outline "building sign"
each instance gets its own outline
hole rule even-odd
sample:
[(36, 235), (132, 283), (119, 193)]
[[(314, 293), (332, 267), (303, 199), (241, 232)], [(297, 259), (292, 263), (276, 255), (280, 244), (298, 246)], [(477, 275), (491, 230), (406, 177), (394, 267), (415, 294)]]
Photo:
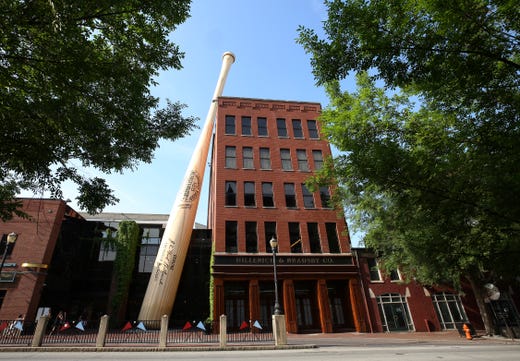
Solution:
[[(308, 256), (291, 256), (282, 255), (275, 258), (278, 265), (306, 265), (304, 266), (313, 265), (353, 265), (353, 261), (351, 256), (340, 256), (324, 255), (320, 256), (316, 255)], [(273, 260), (272, 256), (227, 256), (216, 255), (214, 258), (214, 265), (273, 265)]]

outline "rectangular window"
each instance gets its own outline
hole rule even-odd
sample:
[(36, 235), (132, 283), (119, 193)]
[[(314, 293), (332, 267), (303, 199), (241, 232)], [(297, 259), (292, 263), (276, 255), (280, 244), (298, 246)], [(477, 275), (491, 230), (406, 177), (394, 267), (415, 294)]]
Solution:
[(323, 186), (319, 188), (319, 189), (321, 204), (322, 208), (331, 208), (330, 201), (330, 195), (329, 188)]
[(400, 281), (401, 279), (399, 271), (396, 269), (390, 271), (390, 277), (391, 281)]
[(292, 166), (291, 158), (290, 149), (280, 149), (281, 160), (282, 164), (282, 169), (285, 170), (291, 170), (293, 169)]
[(159, 249), (159, 245), (140, 245), (140, 254), (139, 259), (138, 272), (143, 273), (152, 273), (154, 263)]
[(258, 136), (268, 136), (267, 119), (268, 118), (263, 117), (259, 117), (257, 118)]
[(235, 169), (236, 167), (236, 147), (234, 146), (226, 146), (225, 151), (225, 167), (227, 168), (231, 168)]
[(226, 242), (226, 252), (231, 253), (235, 253), (238, 251), (237, 244), (237, 233), (238, 229), (237, 225), (237, 221), (226, 221), (225, 225), (226, 239), (225, 244)]
[(270, 245), (270, 241), (273, 237), (277, 239), (276, 230), (276, 222), (264, 222), (265, 243), (266, 247), (266, 252), (272, 252), (271, 246)]
[(306, 184), (301, 184), (302, 191), (304, 203), (304, 207), (307, 208), (315, 208), (314, 198), (313, 193), (311, 193), (305, 185)]
[(260, 168), (263, 169), (271, 169), (270, 154), (270, 149), (268, 148), (260, 148)]
[(142, 234), (139, 259), (138, 271), (144, 273), (148, 273), (152, 272), (154, 263), (156, 258), (161, 240), (160, 236), (161, 228), (153, 227), (145, 227)]
[(225, 118), (225, 134), (228, 135), (232, 135), (236, 134), (235, 123), (235, 116), (231, 115), (226, 115)]
[(285, 196), (286, 206), (288, 208), (296, 208), (297, 206), (296, 202), (295, 187), (293, 183), (284, 183)]
[(246, 243), (246, 252), (251, 253), (256, 253), (258, 252), (257, 231), (257, 223), (255, 222), (245, 222), (245, 227), (246, 235), (245, 233)]
[(381, 281), (381, 277), (379, 269), (377, 264), (377, 260), (374, 258), (367, 258), (368, 268), (369, 266), (370, 280), (373, 281)]
[(298, 222), (289, 222), (288, 225), (289, 229), (290, 247), (291, 253), (301, 253), (303, 252), (300, 231), (300, 227)]
[(235, 206), (237, 205), (236, 198), (236, 182), (234, 181), (226, 181), (225, 186), (225, 205), (228, 206)]
[(272, 183), (268, 182), (263, 182), (262, 185), (262, 191), (263, 207), (274, 207), (274, 199), (273, 194)]
[(286, 120), (283, 118), (277, 118), (277, 125), (278, 137), (284, 137), (284, 138), (288, 136), (286, 125)]
[[(102, 231), (102, 236), (103, 240), (101, 242), (100, 247), (100, 251), (98, 257), (98, 261), (102, 262), (105, 261), (113, 261), (116, 259), (117, 253), (113, 239), (117, 238), (117, 231), (116, 231), (109, 227)], [(107, 239), (111, 237), (111, 240)]]
[(248, 207), (252, 207), (256, 205), (255, 198), (255, 183), (253, 182), (244, 182), (244, 206)]
[(303, 138), (303, 133), (301, 120), (299, 119), (293, 119), (292, 122), (294, 137), (297, 138)]
[(251, 147), (243, 147), (242, 151), (243, 161), (243, 168), (246, 169), (254, 169), (253, 152), (253, 148)]
[(297, 153), (298, 169), (301, 171), (309, 171), (309, 166), (308, 164), (306, 150), (302, 149), (297, 149)]
[(325, 224), (326, 228), (326, 232), (328, 241), (329, 251), (331, 253), (340, 253), (339, 242), (336, 225), (336, 223), (327, 223)]
[(251, 117), (247, 116), (242, 116), (241, 121), (241, 125), (242, 135), (246, 136), (250, 136), (252, 135), (251, 122)]
[(320, 138), (319, 137), (316, 120), (308, 120), (307, 123), (308, 130), (309, 134), (309, 138), (316, 139)]
[(312, 154), (314, 162), (314, 170), (316, 171), (320, 170), (323, 166), (323, 158), (322, 151), (320, 150), (312, 150)]
[(318, 223), (307, 223), (307, 228), (309, 237), (309, 241), (311, 250), (311, 253), (321, 253), (321, 245), (318, 228)]

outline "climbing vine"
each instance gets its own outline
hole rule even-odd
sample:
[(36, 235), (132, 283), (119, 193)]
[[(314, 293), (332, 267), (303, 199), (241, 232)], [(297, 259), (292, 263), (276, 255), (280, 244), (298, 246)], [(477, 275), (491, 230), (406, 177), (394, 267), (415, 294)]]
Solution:
[(209, 307), (210, 309), (209, 316), (206, 321), (209, 322), (213, 321), (214, 303), (214, 279), (213, 272), (214, 258), (215, 244), (213, 243), (212, 245), (210, 261), (210, 271), (209, 292)]
[(114, 263), (115, 291), (112, 297), (111, 306), (112, 311), (116, 314), (122, 305), (123, 301), (127, 296), (135, 264), (135, 256), (139, 239), (139, 227), (135, 221), (122, 221), (119, 225), (119, 227), (115, 244), (116, 248), (116, 257)]

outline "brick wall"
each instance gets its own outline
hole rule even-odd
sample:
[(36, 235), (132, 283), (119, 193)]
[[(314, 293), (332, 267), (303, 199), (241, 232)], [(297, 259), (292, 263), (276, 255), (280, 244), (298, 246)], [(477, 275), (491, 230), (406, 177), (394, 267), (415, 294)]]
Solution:
[[(271, 252), (265, 247), (264, 221), (277, 222), (277, 235), (279, 242), (279, 252), (290, 253), (288, 222), (299, 222), (300, 226), (304, 253), (308, 253), (310, 249), (306, 225), (308, 221), (318, 223), (323, 253), (329, 252), (324, 222), (336, 222), (341, 252), (346, 253), (350, 252), (350, 243), (345, 220), (338, 217), (336, 211), (322, 207), (318, 191), (314, 195), (315, 209), (305, 209), (300, 185), (313, 173), (314, 165), (312, 150), (320, 150), (324, 158), (330, 156), (331, 151), (328, 143), (322, 139), (310, 139), (307, 124), (307, 120), (317, 120), (321, 110), (320, 104), (315, 103), (220, 97), (219, 101), (212, 161), (212, 169), (210, 197), (210, 214), (209, 227), (213, 229), (213, 235), (217, 252), (225, 252), (225, 220), (233, 220), (238, 222), (238, 252), (245, 252), (245, 233), (243, 225), (247, 221), (257, 222), (258, 252)], [(225, 207), (225, 181), (236, 181), (237, 189), (237, 206)], [(262, 205), (262, 182), (272, 182), (275, 207), (266, 209)], [(244, 185), (246, 181), (255, 182), (256, 205), (252, 207), (244, 207)], [(297, 203), (297, 208), (293, 209), (285, 206), (284, 182), (294, 183)], [(242, 169), (242, 147), (252, 147), (254, 156), (254, 169)], [(259, 148), (270, 148), (271, 170), (260, 170)], [(297, 148), (306, 150), (310, 171), (298, 171), (296, 152)], [(225, 168), (226, 146), (236, 146), (236, 169)], [(290, 149), (293, 171), (282, 170), (280, 152), (281, 148)], [(235, 116), (236, 131), (235, 135), (225, 135), (225, 115)], [(241, 135), (241, 116), (251, 117), (252, 136)], [(268, 136), (259, 136), (257, 130), (257, 117), (267, 118)], [(276, 118), (285, 118), (288, 135), (284, 138), (278, 137)], [(303, 134), (303, 138), (295, 138), (292, 126), (292, 119), (301, 119)]]
[(30, 215), (30, 220), (16, 217), (8, 222), (0, 223), (0, 234), (6, 234), (13, 232), (17, 233), (18, 237), (11, 254), (6, 260), (6, 265), (2, 272), (17, 272), (14, 283), (0, 283), (0, 289), (7, 290), (0, 312), (0, 319), (14, 319), (20, 314), (26, 315), (26, 319), (31, 319), (35, 316), (45, 278), (45, 269), (21, 267), (23, 263), (44, 264), (50, 265), (52, 256), (63, 218), (67, 207), (65, 202), (60, 200), (40, 199), (22, 199), (24, 212)]

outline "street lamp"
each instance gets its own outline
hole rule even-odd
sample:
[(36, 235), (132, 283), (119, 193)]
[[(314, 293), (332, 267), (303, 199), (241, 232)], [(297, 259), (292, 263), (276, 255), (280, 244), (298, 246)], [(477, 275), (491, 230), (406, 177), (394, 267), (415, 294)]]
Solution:
[(14, 244), (16, 241), (18, 236), (16, 233), (12, 232), (7, 235), (7, 238), (5, 246), (4, 251), (0, 265), (0, 276), (2, 271), (7, 255), (8, 249), (10, 244)]
[(273, 236), (269, 242), (272, 249), (273, 257), (274, 279), (275, 294), (274, 315), (280, 315), (281, 313), (278, 295), (277, 274), (276, 255), (278, 246), (278, 242), (276, 238)]

